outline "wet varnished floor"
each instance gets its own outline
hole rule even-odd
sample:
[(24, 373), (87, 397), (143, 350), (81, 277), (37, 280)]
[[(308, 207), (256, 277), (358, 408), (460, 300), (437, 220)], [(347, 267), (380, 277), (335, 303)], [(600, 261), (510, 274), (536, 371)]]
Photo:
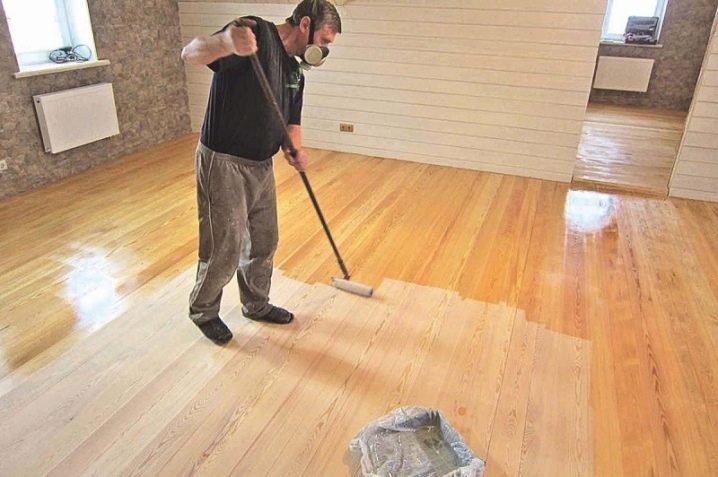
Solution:
[[(337, 267), (299, 179), (285, 164), (277, 163), (281, 244), (275, 265), (282, 270), (275, 298), (294, 305), (306, 319), (291, 329), (264, 328), (241, 321), (229, 291), (225, 310), (238, 338), (231, 348), (217, 349), (199, 339), (185, 318), (197, 233), (192, 157), (196, 136), (189, 136), (40, 190), (0, 203), (2, 275), (0, 333), (0, 413), (6, 423), (0, 445), (5, 470), (32, 469), (63, 475), (114, 469), (119, 473), (183, 475), (194, 470), (260, 476), (277, 469), (305, 472), (343, 468), (339, 453), (357, 426), (393, 406), (422, 400), (442, 407), (488, 465), (491, 475), (536, 474), (538, 461), (554, 475), (716, 475), (718, 471), (718, 379), (718, 204), (645, 198), (568, 189), (565, 184), (318, 151), (308, 172), (354, 279), (378, 287), (383, 300), (355, 302), (323, 286)], [(264, 450), (273, 436), (289, 429), (298, 434), (282, 438), (288, 453), (307, 456), (295, 469)], [(313, 427), (300, 433), (302, 410), (290, 407), (316, 403), (306, 414)], [(286, 409), (270, 399), (274, 394), (291, 398)], [(249, 394), (229, 393), (238, 378)], [(246, 429), (253, 438), (238, 439)]]
[(590, 103), (587, 109), (574, 175), (574, 182), (578, 184), (587, 184), (620, 191), (631, 191), (663, 197), (667, 195), (668, 185), (684, 130), (687, 113), (680, 111), (598, 104)]

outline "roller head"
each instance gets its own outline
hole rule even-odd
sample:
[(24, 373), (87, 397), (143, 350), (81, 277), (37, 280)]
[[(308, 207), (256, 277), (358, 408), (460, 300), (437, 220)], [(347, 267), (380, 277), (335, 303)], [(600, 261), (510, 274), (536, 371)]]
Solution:
[(373, 294), (373, 288), (361, 284), (355, 283), (345, 279), (334, 277), (332, 277), (332, 286), (344, 291), (361, 296), (367, 297), (371, 297)]

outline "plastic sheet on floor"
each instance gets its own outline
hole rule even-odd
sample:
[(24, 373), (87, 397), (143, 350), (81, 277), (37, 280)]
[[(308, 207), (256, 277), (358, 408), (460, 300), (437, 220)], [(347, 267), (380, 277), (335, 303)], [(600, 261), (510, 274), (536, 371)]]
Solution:
[(370, 477), (482, 477), (484, 472), (485, 463), (475, 456), (460, 436), (450, 425), (443, 415), (437, 410), (414, 407), (402, 407), (365, 426), (350, 443), (350, 465), (355, 464), (355, 475)]

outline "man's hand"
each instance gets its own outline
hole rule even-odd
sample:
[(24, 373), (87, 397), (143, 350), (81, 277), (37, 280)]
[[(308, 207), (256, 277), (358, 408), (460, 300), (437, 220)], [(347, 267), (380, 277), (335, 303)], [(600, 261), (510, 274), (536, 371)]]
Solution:
[[(250, 56), (257, 51), (256, 37), (250, 27), (256, 26), (256, 21), (249, 19), (241, 19), (241, 27), (234, 23), (229, 25), (223, 33), (225, 46), (228, 54), (234, 54), (240, 56)], [(240, 20), (236, 20), (237, 24)]]
[(304, 171), (308, 163), (308, 155), (301, 148), (296, 150), (296, 154), (292, 155), (286, 148), (283, 152), (288, 163), (294, 167), (297, 171), (302, 172)]

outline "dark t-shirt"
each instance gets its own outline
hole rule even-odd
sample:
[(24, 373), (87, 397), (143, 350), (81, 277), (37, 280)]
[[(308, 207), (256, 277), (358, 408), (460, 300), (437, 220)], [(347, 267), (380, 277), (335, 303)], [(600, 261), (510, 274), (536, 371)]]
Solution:
[[(264, 96), (259, 81), (255, 75), (249, 58), (231, 55), (207, 65), (214, 71), (207, 108), (201, 134), (201, 143), (215, 151), (258, 161), (269, 159), (278, 151), (283, 142), (283, 128), (278, 122), (270, 104)], [(249, 17), (258, 23), (253, 29), (257, 41), (258, 55), (286, 123), (300, 125), (303, 101), (304, 79), (298, 61), (287, 54), (275, 25), (257, 17)]]

